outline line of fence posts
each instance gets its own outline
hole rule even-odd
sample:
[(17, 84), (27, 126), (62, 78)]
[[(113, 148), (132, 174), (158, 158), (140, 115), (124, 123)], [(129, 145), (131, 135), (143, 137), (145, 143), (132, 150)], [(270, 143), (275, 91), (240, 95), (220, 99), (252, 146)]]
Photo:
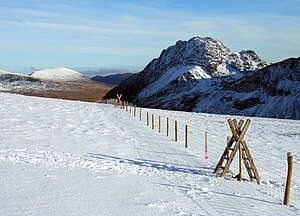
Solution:
[[(290, 151), (287, 153), (288, 169), (287, 174), (286, 185), (284, 195), (284, 200), (283, 204), (287, 206), (289, 205), (290, 197), (290, 190), (292, 177), (293, 157)], [(130, 113), (132, 113), (132, 103), (124, 102), (119, 103), (119, 108), (123, 110), (126, 108), (126, 112), (128, 112), (128, 108)], [(209, 159), (208, 150), (208, 132), (206, 129), (205, 134), (205, 159)], [(175, 142), (178, 142), (178, 122), (179, 121), (175, 120), (174, 125), (174, 138)], [(188, 125), (185, 125), (185, 148), (189, 147), (188, 146)], [(169, 117), (166, 117), (166, 136), (169, 137), (169, 132), (170, 126), (169, 121)], [(159, 116), (158, 121), (158, 132), (161, 133), (162, 124), (161, 123), (161, 116)], [(156, 129), (155, 128), (155, 117), (153, 113), (152, 115), (152, 130)], [(242, 158), (242, 154), (240, 154), (239, 157), (239, 169), (241, 169)], [(147, 126), (149, 126), (149, 113), (147, 110), (146, 114)], [(140, 106), (140, 121), (142, 121), (142, 109)], [(136, 117), (136, 105), (134, 105), (134, 117)], [(227, 146), (230, 141), (231, 137), (227, 136)], [(228, 151), (226, 156), (228, 157), (230, 156)], [(239, 176), (239, 181), (242, 177), (243, 176)], [(108, 103), (108, 100), (106, 100), (106, 103)], [(239, 170), (239, 173), (241, 173), (241, 170)], [(116, 104), (118, 104), (117, 101)]]
[[(133, 107), (132, 103), (126, 102), (125, 101), (118, 107), (121, 109), (126, 110), (126, 112), (132, 113), (132, 107), (134, 110), (134, 117), (136, 117), (137, 107), (135, 104)], [(178, 142), (178, 122), (179, 121), (175, 120), (174, 125), (174, 138), (175, 142)], [(207, 132), (206, 130), (205, 137), (205, 158), (208, 159), (208, 143)], [(188, 125), (185, 125), (185, 148), (189, 147), (188, 146)], [(169, 121), (169, 117), (166, 117), (166, 136), (169, 137), (169, 132), (170, 126)], [(162, 125), (162, 119), (160, 115), (158, 118), (158, 132), (161, 133)], [(153, 113), (151, 116), (152, 125), (151, 123), (151, 127), (153, 131), (155, 128), (155, 117)], [(150, 121), (149, 117), (149, 113), (147, 110), (146, 114), (147, 126), (149, 126)], [(140, 111), (139, 112), (140, 116), (139, 118), (141, 122), (142, 120), (142, 107), (140, 107)]]

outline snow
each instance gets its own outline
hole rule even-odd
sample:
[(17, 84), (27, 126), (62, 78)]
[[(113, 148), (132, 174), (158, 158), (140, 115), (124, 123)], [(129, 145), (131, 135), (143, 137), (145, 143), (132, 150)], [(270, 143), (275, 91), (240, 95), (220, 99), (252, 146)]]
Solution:
[(25, 75), (16, 73), (3, 70), (0, 69), (0, 76), (3, 75), (9, 75), (7, 74), (13, 75), (25, 77), (28, 77)]
[(177, 82), (177, 80), (183, 78), (186, 82), (186, 76), (190, 76), (194, 79), (202, 79), (211, 78), (211, 76), (207, 74), (203, 68), (199, 66), (191, 65), (189, 66), (184, 66), (174, 67), (170, 69), (167, 70), (159, 79), (152, 83), (141, 91), (141, 93), (139, 93), (138, 98), (141, 99), (145, 97), (148, 97), (158, 92), (167, 86), (172, 82)]
[(36, 78), (45, 79), (55, 81), (64, 81), (85, 80), (86, 78), (80, 73), (74, 70), (62, 67), (56, 67), (58, 68), (45, 69), (37, 71), (31, 74), (30, 76)]
[[(300, 175), (299, 168), (300, 142), (300, 121), (274, 119), (252, 118), (252, 122), (245, 138), (262, 180), (261, 185), (248, 181), (238, 182), (230, 177), (222, 178), (216, 177), (212, 172), (226, 144), (226, 136), (231, 135), (226, 120), (231, 116), (226, 116), (147, 109), (142, 109), (142, 121), (127, 112), (109, 105), (52, 99), (47, 99), (0, 93), (0, 215), (170, 215), (300, 215)], [(286, 154), (290, 150), (294, 156), (294, 163), (290, 207), (282, 206), (286, 173)], [(145, 124), (146, 111), (156, 114), (155, 131)], [(204, 133), (207, 129), (209, 136), (209, 160), (204, 160)], [(174, 143), (173, 120), (179, 120), (179, 141)], [(184, 149), (184, 124), (188, 124), (189, 132), (189, 141), (188, 148)], [(170, 137), (165, 136), (165, 120), (167, 116), (170, 120)], [(162, 115), (162, 134), (157, 131), (157, 115)], [(237, 172), (237, 163), (235, 159), (230, 170)], [(244, 169), (244, 177), (247, 177)]]

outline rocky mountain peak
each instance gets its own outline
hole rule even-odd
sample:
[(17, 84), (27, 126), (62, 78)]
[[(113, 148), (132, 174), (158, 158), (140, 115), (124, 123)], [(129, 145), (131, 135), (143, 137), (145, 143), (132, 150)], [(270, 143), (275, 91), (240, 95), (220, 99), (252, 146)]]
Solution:
[[(114, 97), (116, 93), (122, 93), (124, 98), (128, 100), (134, 100), (142, 89), (167, 76), (171, 78), (167, 81), (174, 84), (183, 76), (188, 75), (189, 70), (196, 68), (197, 72), (193, 72), (196, 78), (213, 77), (218, 77), (233, 74), (241, 74), (238, 76), (242, 76), (247, 72), (255, 71), (267, 65), (265, 61), (261, 60), (255, 52), (250, 50), (246, 50), (239, 52), (232, 52), (220, 41), (214, 38), (208, 37), (200, 37), (196, 36), (186, 41), (179, 40), (173, 45), (162, 51), (159, 57), (154, 59), (147, 65), (143, 71), (134, 75), (120, 84), (120, 85), (107, 94), (107, 97)], [(185, 79), (190, 81), (196, 79)]]
[(222, 64), (230, 53), (230, 49), (224, 46), (223, 43), (216, 39), (209, 37), (203, 37), (205, 38), (198, 37), (194, 37), (187, 41), (178, 40), (176, 44), (162, 51), (162, 52), (159, 58), (154, 60), (149, 68), (153, 70), (157, 70), (157, 68), (162, 68), (165, 70), (174, 67), (180, 66), (195, 65), (200, 66), (207, 70), (208, 73), (211, 74), (216, 70), (218, 65)]

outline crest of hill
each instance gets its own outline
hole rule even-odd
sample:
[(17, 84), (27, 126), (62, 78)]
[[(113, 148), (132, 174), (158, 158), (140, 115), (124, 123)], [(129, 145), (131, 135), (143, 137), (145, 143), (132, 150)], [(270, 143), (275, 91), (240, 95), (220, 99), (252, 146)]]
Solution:
[(31, 75), (30, 73), (30, 77), (41, 79), (56, 81), (88, 81), (89, 79), (82, 74), (74, 70), (62, 67), (55, 67), (57, 68), (45, 69), (34, 72)]

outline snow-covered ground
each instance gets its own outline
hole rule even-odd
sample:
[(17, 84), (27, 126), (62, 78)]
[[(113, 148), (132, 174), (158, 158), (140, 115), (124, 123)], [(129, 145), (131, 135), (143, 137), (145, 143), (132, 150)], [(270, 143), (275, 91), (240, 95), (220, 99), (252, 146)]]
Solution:
[[(226, 137), (231, 134), (226, 121), (229, 116), (224, 116), (196, 113), (174, 112), (160, 110), (142, 109), (142, 122), (139, 118), (139, 108), (135, 119), (130, 113), (110, 105), (29, 97), (18, 95), (0, 93), (0, 215), (300, 215), (300, 172), (299, 168), (300, 142), (300, 121), (254, 118), (245, 137), (263, 183), (259, 186), (254, 182), (238, 182), (230, 178), (225, 179), (214, 176), (212, 172), (226, 144)], [(290, 150), (294, 156), (293, 182), (291, 192), (291, 207), (282, 206), (287, 165), (286, 154)], [(209, 160), (204, 160), (204, 133), (207, 129), (209, 137)], [(146, 111), (155, 114), (155, 128), (153, 131), (146, 123)], [(188, 149), (184, 148), (184, 124), (188, 124), (189, 134)], [(179, 120), (179, 141), (174, 143), (174, 120)], [(157, 133), (157, 116), (161, 115), (162, 123), (161, 134)], [(166, 117), (170, 118), (170, 135), (166, 138)], [(233, 161), (232, 171), (237, 172), (237, 161)]]

